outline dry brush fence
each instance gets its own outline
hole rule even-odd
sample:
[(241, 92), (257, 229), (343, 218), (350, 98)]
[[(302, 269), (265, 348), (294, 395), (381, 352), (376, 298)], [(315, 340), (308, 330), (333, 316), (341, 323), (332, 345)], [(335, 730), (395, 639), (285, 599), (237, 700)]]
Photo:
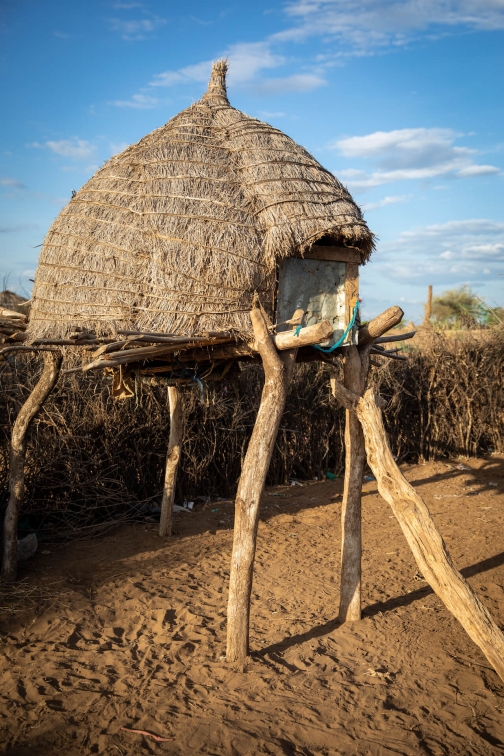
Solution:
[[(36, 527), (63, 538), (92, 532), (117, 519), (138, 516), (138, 502), (160, 502), (169, 420), (166, 387), (138, 384), (136, 397), (119, 403), (111, 398), (110, 378), (76, 374), (66, 377), (34, 423), (28, 446), (25, 513), (31, 514), (27, 528)], [(484, 342), (469, 337), (451, 341), (436, 333), (422, 349), (410, 348), (408, 362), (391, 362), (373, 371), (373, 383), (390, 402), (385, 415), (394, 454), (401, 460), (437, 459), (457, 455), (475, 455), (504, 450), (504, 340), (497, 330), (493, 339)], [(177, 501), (199, 495), (226, 496), (234, 492), (260, 398), (262, 369), (250, 364), (235, 378), (218, 384), (203, 397), (197, 387), (184, 393), (184, 446), (177, 488)], [(284, 483), (289, 477), (306, 478), (322, 477), (329, 470), (340, 472), (343, 467), (344, 414), (329, 394), (329, 366), (311, 363), (296, 367), (269, 474), (269, 483)], [(0, 502), (6, 502), (8, 443), (13, 420), (41, 368), (37, 357), (15, 356), (0, 365), (0, 498)]]

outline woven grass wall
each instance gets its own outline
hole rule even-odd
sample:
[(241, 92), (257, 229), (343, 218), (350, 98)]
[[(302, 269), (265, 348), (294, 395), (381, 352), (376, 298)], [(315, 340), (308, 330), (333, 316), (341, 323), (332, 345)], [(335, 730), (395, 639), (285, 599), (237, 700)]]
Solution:
[[(136, 514), (139, 502), (158, 504), (168, 433), (167, 388), (141, 386), (136, 397), (121, 403), (110, 399), (110, 380), (90, 374), (67, 377), (32, 427), (27, 456), (25, 512), (45, 523), (44, 527), (67, 538), (93, 531), (97, 524)], [(504, 339), (497, 331), (493, 340), (482, 342), (469, 337), (453, 341), (437, 335), (419, 349), (411, 348), (408, 363), (394, 362), (373, 371), (373, 381), (390, 401), (385, 416), (394, 453), (401, 460), (411, 461), (504, 451)], [(177, 502), (197, 496), (228, 496), (234, 492), (260, 398), (262, 369), (249, 365), (237, 379), (221, 384), (202, 401), (198, 388), (184, 394), (185, 436), (181, 473), (178, 479)], [(329, 367), (312, 364), (297, 367), (269, 474), (269, 484), (282, 483), (292, 477), (303, 479), (323, 476), (328, 471), (343, 472), (344, 413), (329, 395)], [(39, 364), (36, 357), (20, 356), (0, 365), (1, 423), (0, 450), (0, 501), (5, 503), (7, 494), (8, 440), (13, 419), (36, 377)]]

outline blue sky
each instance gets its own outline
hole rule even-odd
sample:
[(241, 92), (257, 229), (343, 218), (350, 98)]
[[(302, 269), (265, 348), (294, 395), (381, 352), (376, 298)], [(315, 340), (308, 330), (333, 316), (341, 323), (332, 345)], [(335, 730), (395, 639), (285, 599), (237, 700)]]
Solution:
[(3, 114), (0, 125), (0, 274), (9, 277), (9, 289), (29, 292), (41, 242), (58, 211), (107, 158), (161, 125), (204, 93), (212, 61), (225, 55), (230, 59), (229, 96), (233, 105), (282, 129), (310, 152), (348, 186), (379, 240), (373, 260), (361, 272), (365, 316), (374, 315), (392, 304), (401, 304), (408, 318), (420, 319), (428, 283), (434, 285), (434, 294), (467, 283), (490, 304), (504, 304), (504, 182), (504, 0), (307, 0), (239, 2), (88, 0), (84, 4), (58, 0), (3, 0), (0, 10), (0, 68)]

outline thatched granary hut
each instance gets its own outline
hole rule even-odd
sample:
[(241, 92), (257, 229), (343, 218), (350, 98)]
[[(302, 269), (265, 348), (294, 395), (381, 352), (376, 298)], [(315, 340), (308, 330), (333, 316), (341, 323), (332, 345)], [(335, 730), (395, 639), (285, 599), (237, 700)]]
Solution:
[[(358, 329), (358, 265), (369, 259), (374, 239), (347, 190), (308, 153), (281, 132), (230, 107), (226, 93), (226, 62), (215, 63), (208, 90), (201, 100), (103, 166), (59, 214), (44, 243), (36, 276), (30, 317), (1, 308), (0, 331), (8, 343), (0, 352), (3, 358), (13, 350), (49, 350), (41, 376), (16, 418), (12, 432), (9, 477), (9, 499), (4, 520), (2, 580), (15, 580), (17, 559), (17, 523), (24, 492), (24, 465), (28, 427), (56, 384), (62, 363), (61, 347), (95, 348), (91, 362), (78, 369), (113, 368), (118, 395), (125, 385), (123, 365), (141, 379), (156, 380), (164, 373), (168, 387), (171, 420), (159, 535), (171, 535), (171, 515), (181, 443), (182, 416), (179, 387), (189, 370), (196, 381), (204, 364), (207, 378), (219, 362), (222, 376), (242, 357), (262, 360), (265, 378), (261, 401), (243, 464), (235, 502), (234, 538), (229, 581), (227, 660), (241, 660), (248, 654), (249, 611), (260, 501), (287, 394), (291, 372), (303, 344), (309, 348), (311, 357), (329, 359), (312, 348), (323, 343), (343, 357), (344, 386), (332, 378), (333, 395), (348, 410), (345, 437), (346, 463), (342, 518), (340, 621), (361, 619), (361, 487), (366, 451), (380, 491), (393, 508), (422, 573), (504, 679), (504, 636), (462, 576), (456, 571), (425, 504), (401, 474), (390, 453), (377, 400), (372, 391), (365, 392), (371, 353), (404, 359), (379, 343), (383, 334), (398, 323), (404, 313), (396, 306)], [(382, 342), (404, 341), (404, 334), (382, 338)]]
[(256, 291), (266, 311), (273, 316), (277, 263), (285, 257), (302, 256), (317, 240), (358, 250), (363, 262), (369, 258), (374, 240), (349, 192), (316, 159), (282, 132), (233, 108), (226, 97), (226, 61), (215, 63), (209, 86), (202, 99), (103, 165), (59, 214), (44, 241), (36, 275), (28, 333), (31, 339), (68, 337), (78, 327), (106, 336), (124, 329), (194, 336), (214, 331), (230, 331), (243, 339), (252, 335), (249, 311)]

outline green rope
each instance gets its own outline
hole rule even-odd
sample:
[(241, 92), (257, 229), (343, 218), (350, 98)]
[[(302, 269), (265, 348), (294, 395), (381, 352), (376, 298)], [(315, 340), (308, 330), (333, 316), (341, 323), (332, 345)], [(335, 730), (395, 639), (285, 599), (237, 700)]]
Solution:
[(329, 354), (341, 346), (354, 326), (355, 324), (358, 311), (360, 303), (360, 300), (357, 300), (354, 307), (352, 316), (348, 325), (340, 339), (332, 346), (328, 348), (324, 348), (317, 345), (313, 345), (315, 349), (325, 353)]

